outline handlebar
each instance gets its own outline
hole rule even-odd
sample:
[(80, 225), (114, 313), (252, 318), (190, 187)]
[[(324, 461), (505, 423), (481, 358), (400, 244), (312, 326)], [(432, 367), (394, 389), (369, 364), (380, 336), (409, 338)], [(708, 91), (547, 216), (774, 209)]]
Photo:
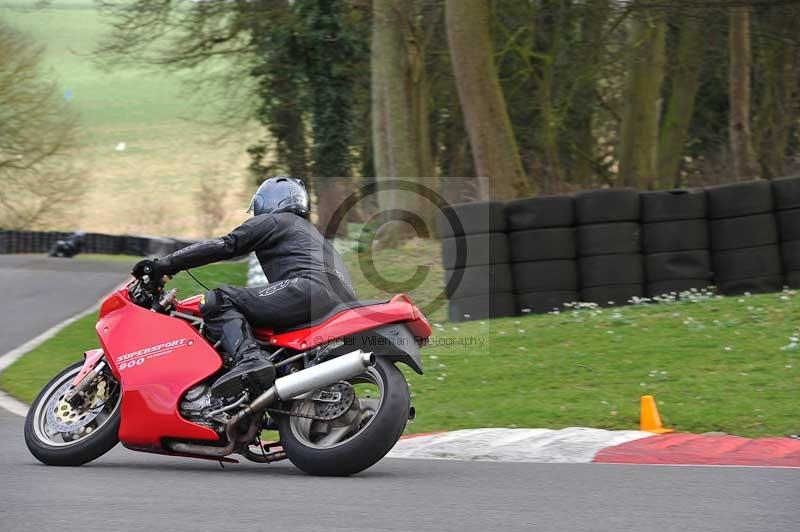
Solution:
[(169, 290), (165, 295), (164, 290), (166, 277), (151, 279), (147, 274), (135, 279), (128, 289), (128, 293), (132, 301), (138, 306), (149, 309), (155, 312), (164, 313), (168, 312), (175, 304), (177, 300), (177, 289)]

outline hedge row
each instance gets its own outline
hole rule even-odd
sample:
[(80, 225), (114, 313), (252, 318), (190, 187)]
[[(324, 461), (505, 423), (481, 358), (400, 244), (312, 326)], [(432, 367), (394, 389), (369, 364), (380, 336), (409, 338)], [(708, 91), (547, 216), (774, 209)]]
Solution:
[(580, 191), (574, 195), (526, 198), (505, 203), (493, 201), (454, 205), (442, 210), (438, 224), (452, 321), (519, 314), (523, 312), (546, 312), (572, 301), (586, 301), (603, 305), (624, 304), (634, 298), (675, 293), (716, 285), (722, 294), (776, 291), (785, 285), (800, 287), (800, 176), (775, 180), (744, 182), (705, 188), (644, 192), (623, 188)]

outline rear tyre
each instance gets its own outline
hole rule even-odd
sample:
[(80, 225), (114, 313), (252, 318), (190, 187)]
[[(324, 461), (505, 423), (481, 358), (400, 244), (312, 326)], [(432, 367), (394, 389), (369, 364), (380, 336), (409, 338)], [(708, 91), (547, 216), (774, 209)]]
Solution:
[[(120, 389), (109, 375), (108, 379), (107, 398), (92, 398), (92, 404), (96, 407), (89, 409), (75, 408), (72, 416), (72, 407), (66, 405), (68, 414), (54, 413), (66, 406), (60, 398), (70, 387), (70, 383), (80, 371), (83, 365), (83, 360), (69, 366), (50, 381), (39, 394), (31, 406), (26, 417), (24, 428), (24, 435), (27, 446), (33, 456), (46, 465), (65, 466), (78, 466), (89, 462), (101, 456), (113, 448), (118, 442), (118, 433), (120, 421)], [(66, 426), (71, 428), (62, 431)]]
[(304, 422), (301, 418), (283, 415), (278, 418), (281, 443), (290, 461), (301, 470), (311, 475), (326, 476), (349, 476), (360, 472), (372, 466), (385, 456), (400, 438), (409, 418), (410, 406), (410, 393), (404, 376), (394, 364), (379, 355), (376, 364), (368, 370), (368, 378), (375, 382), (381, 393), (380, 403), (373, 415), (360, 429), (340, 442), (330, 445), (325, 445), (313, 440), (304, 428)]

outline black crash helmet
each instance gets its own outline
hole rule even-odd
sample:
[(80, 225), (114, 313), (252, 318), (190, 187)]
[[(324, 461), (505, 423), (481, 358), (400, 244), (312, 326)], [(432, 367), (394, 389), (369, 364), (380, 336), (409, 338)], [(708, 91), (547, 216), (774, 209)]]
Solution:
[(248, 212), (252, 212), (256, 216), (263, 214), (289, 212), (308, 219), (310, 211), (309, 196), (303, 180), (288, 176), (276, 176), (268, 179), (263, 182), (253, 196)]

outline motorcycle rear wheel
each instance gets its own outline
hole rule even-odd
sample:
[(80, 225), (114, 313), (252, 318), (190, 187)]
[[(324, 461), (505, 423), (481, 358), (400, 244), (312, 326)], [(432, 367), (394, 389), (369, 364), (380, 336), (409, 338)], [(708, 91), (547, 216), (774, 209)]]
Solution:
[[(62, 397), (70, 389), (72, 381), (80, 371), (83, 365), (82, 360), (67, 367), (45, 386), (31, 405), (25, 420), (24, 435), (27, 446), (33, 456), (46, 465), (67, 466), (78, 466), (89, 462), (103, 455), (117, 444), (120, 419), (120, 389), (114, 378), (107, 374), (98, 378), (97, 384), (93, 385), (89, 406), (75, 408), (65, 402)], [(101, 390), (105, 390), (106, 396), (100, 396)]]
[[(408, 385), (401, 371), (391, 362), (379, 356), (376, 364), (361, 375), (348, 381), (354, 385), (366, 383), (379, 389), (381, 398), (357, 399), (352, 408), (360, 410), (362, 418), (347, 430), (334, 420), (334, 429), (312, 425), (317, 422), (295, 416), (281, 415), (278, 419), (281, 443), (290, 461), (297, 467), (308, 474), (320, 476), (349, 476), (360, 472), (372, 466), (385, 456), (398, 441), (408, 422), (410, 411), (410, 395)], [(311, 400), (295, 401), (292, 410), (309, 413), (313, 407)], [(336, 430), (340, 430), (340, 441), (329, 442), (324, 430), (328, 430), (327, 436), (332, 436)]]

